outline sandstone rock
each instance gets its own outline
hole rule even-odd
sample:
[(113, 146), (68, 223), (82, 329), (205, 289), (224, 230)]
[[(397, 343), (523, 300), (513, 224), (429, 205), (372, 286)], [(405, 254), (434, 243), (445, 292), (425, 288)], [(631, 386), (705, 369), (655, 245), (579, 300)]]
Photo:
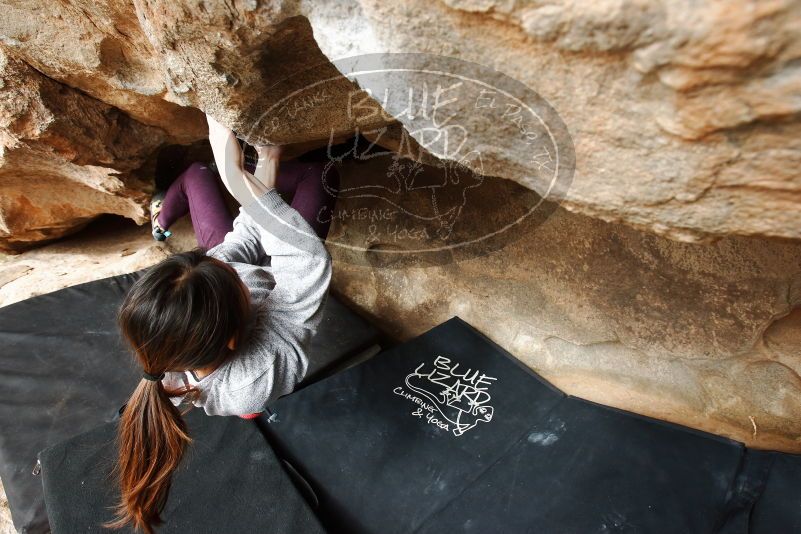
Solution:
[[(53, 79), (46, 78), (20, 60), (10, 59), (6, 74), (5, 113), (10, 130), (0, 172), (5, 179), (2, 200), (4, 228), (2, 247), (14, 250), (73, 231), (101, 213), (118, 213), (144, 223), (151, 172), (139, 169), (161, 143), (176, 141), (188, 142), (206, 135), (201, 111), (168, 101), (205, 108), (238, 129), (250, 141), (297, 142), (288, 153), (338, 140), (354, 131), (348, 113), (348, 98), (360, 92), (331, 66), (316, 46), (307, 20), (279, 7), (273, 15), (271, 6), (243, 4), (233, 11), (223, 4), (210, 4), (206, 11), (191, 3), (140, 2), (132, 4), (116, 2), (86, 3), (80, 1), (39, 6), (37, 2), (13, 2), (0, 24), (3, 46), (11, 58), (20, 58)], [(282, 105), (282, 96), (322, 76), (335, 79), (320, 92), (308, 94), (312, 107), (296, 100)], [(23, 117), (26, 109), (47, 110), (46, 116)], [(269, 124), (260, 115), (271, 107), (276, 109)], [(289, 73), (296, 74), (281, 86), (281, 80)], [(82, 91), (110, 105), (105, 106)], [(275, 83), (279, 89), (264, 90)], [(49, 157), (52, 150), (61, 157)]]
[[(499, 243), (483, 245), (467, 253), (444, 249), (430, 253), (409, 253), (417, 240), (400, 238), (397, 232), (370, 230), (376, 219), (365, 215), (390, 206), (386, 200), (342, 196), (338, 203), (327, 245), (335, 260), (333, 290), (399, 340), (410, 338), (457, 314), (565, 391), (591, 400), (724, 435), (758, 447), (801, 452), (801, 250), (801, 243), (752, 237), (728, 237), (711, 244), (687, 244), (635, 230), (624, 224), (603, 222), (551, 206), (543, 216), (526, 217), (509, 229)], [(19, 255), (0, 258), (0, 306), (81, 282), (145, 268), (175, 251), (191, 249), (196, 243), (187, 217), (166, 243), (154, 243), (147, 229), (121, 220), (100, 220), (78, 235)], [(482, 235), (496, 220), (507, 220), (521, 198), (534, 194), (510, 181), (487, 177), (476, 190), (454, 224), (453, 236)], [(341, 168), (345, 187), (375, 173), (371, 163), (348, 163)], [(411, 228), (418, 219), (401, 210), (390, 221)]]
[(0, 482), (0, 534), (16, 534), (16, 530), (13, 525), (11, 518), (6, 495), (2, 486), (2, 482)]
[[(709, 245), (679, 243), (616, 223), (606, 223), (550, 206), (543, 209), (544, 215), (525, 218), (497, 243), (462, 255), (455, 251), (408, 254), (414, 239), (399, 240), (396, 233), (382, 232), (376, 241), (367, 240), (374, 219), (364, 215), (386, 208), (386, 200), (350, 198), (345, 194), (337, 206), (337, 215), (350, 211), (353, 216), (334, 216), (328, 245), (335, 260), (333, 290), (400, 340), (410, 338), (457, 314), (564, 390), (591, 400), (732, 437), (753, 446), (801, 453), (801, 243), (752, 237), (728, 237)], [(144, 268), (177, 251), (189, 249), (196, 243), (187, 217), (174, 226), (174, 236), (164, 243), (154, 243), (147, 228), (120, 219), (95, 221), (86, 231), (49, 245), (14, 256), (0, 256), (0, 306), (71, 285)], [(518, 200), (534, 194), (510, 181), (487, 178), (456, 221), (455, 235), (481, 235), (494, 220), (507, 221)], [(346, 185), (373, 173), (360, 162), (342, 170)], [(13, 532), (5, 500), (0, 490), (0, 532)], [(389, 259), (383, 250), (402, 253)], [(403, 216), (396, 223), (415, 221)], [(403, 207), (413, 208), (419, 197)]]
[[(794, 1), (754, 2), (558, 1), (545, 5), (488, 0), (404, 1), (353, 0), (311, 4), (305, 9), (323, 51), (328, 57), (379, 52), (421, 52), (455, 57), (490, 66), (527, 84), (554, 105), (572, 134), (576, 152), (576, 173), (563, 205), (568, 209), (611, 221), (620, 221), (677, 239), (690, 241), (731, 234), (801, 237), (801, 212), (798, 208), (801, 153), (801, 126), (799, 120), (801, 85), (801, 40), (796, 30), (801, 24), (801, 3)], [(515, 180), (543, 194), (543, 184), (531, 179), (526, 150), (508, 150), (507, 140), (479, 127), (478, 117), (462, 112), (458, 121), (470, 133), (471, 145), (482, 147), (486, 173)], [(398, 117), (408, 127), (409, 119)]]
[[(48, 76), (115, 106), (144, 124), (159, 126), (170, 139), (197, 140), (206, 132), (195, 106), (209, 112), (254, 142), (323, 144), (330, 135), (344, 135), (356, 126), (347, 105), (359, 91), (336, 72), (326, 59), (373, 52), (420, 52), (458, 58), (489, 66), (528, 85), (554, 106), (572, 135), (576, 153), (576, 173), (568, 192), (550, 197), (564, 202), (566, 208), (610, 221), (620, 221), (680, 240), (702, 240), (733, 234), (801, 238), (799, 201), (801, 148), (799, 113), (801, 39), (795, 30), (801, 23), (801, 4), (791, 0), (768, 2), (658, 2), (654, 0), (560, 1), (545, 5), (482, 0), (379, 2), (375, 0), (199, 3), (156, 0), (42, 3), (30, 0), (5, 4), (0, 30), (4, 47)], [(491, 129), (461, 107), (458, 122), (470, 136), (469, 145), (482, 151), (485, 174), (510, 178), (544, 195), (543, 179), (532, 176), (529, 149), (509, 146), (510, 125), (501, 120)], [(309, 90), (287, 99), (295, 90), (329, 77), (332, 81), (316, 92)], [(413, 77), (397, 80), (395, 89), (406, 91), (418, 82)], [(390, 125), (391, 117), (378, 117), (360, 129)], [(398, 117), (418, 141), (423, 141), (411, 120)]]
[(165, 82), (160, 62), (142, 28), (131, 3), (117, 0), (54, 2), (43, 2), (36, 0), (0, 1), (0, 41), (9, 53), (18, 57), (45, 75), (120, 109), (141, 123), (159, 127), (174, 142), (190, 142), (204, 137), (207, 132), (204, 115), (197, 110), (176, 104)]
[[(348, 111), (351, 98), (365, 99), (356, 86), (341, 76), (317, 47), (308, 21), (299, 14), (297, 2), (261, 3), (257, 2), (209, 3), (201, 7), (193, 2), (170, 2), (154, 1), (86, 3), (79, 0), (40, 7), (36, 1), (14, 2), (4, 7), (10, 15), (0, 21), (0, 35), (7, 50), (49, 76), (120, 109), (142, 123), (160, 127), (170, 141), (189, 142), (205, 137), (206, 126), (198, 107), (213, 115), (252, 142), (294, 143), (309, 147), (324, 145), (332, 135), (336, 140), (354, 133), (354, 122)], [(286, 101), (284, 97), (325, 78), (331, 82)], [(365, 126), (388, 124), (386, 118), (378, 118)], [(377, 103), (368, 100), (379, 111)]]
[(174, 227), (174, 235), (166, 242), (155, 242), (148, 229), (123, 218), (106, 217), (90, 223), (86, 229), (73, 236), (39, 248), (12, 255), (0, 255), (0, 306), (5, 306), (31, 297), (89, 281), (136, 271), (154, 264), (173, 253), (188, 250), (197, 246), (189, 217), (181, 219)]
[[(172, 93), (184, 104), (199, 107), (236, 131), (251, 143), (326, 143), (331, 136), (352, 135), (355, 124), (349, 113), (349, 101), (359, 95), (359, 88), (341, 76), (319, 49), (307, 19), (300, 16), (296, 2), (261, 3), (257, 2), (211, 3), (200, 9), (192, 2), (165, 2), (158, 0), (136, 0), (135, 5), (144, 30), (154, 47)], [(378, 116), (369, 126), (383, 126), (388, 121)], [(311, 88), (322, 80), (330, 81)], [(376, 110), (381, 109), (371, 101)]]
[(135, 173), (165, 139), (160, 129), (143, 125), (116, 109), (43, 76), (22, 62), (0, 52), (0, 188), (0, 248), (17, 249), (62, 236), (81, 227), (100, 213), (121, 214), (141, 223), (148, 219), (146, 212), (148, 181)]
[[(402, 228), (370, 238), (370, 216), (383, 199), (344, 198), (342, 205), (356, 207), (334, 224), (335, 288), (400, 337), (410, 337), (457, 313), (571, 394), (732, 436), (754, 445), (800, 451), (799, 329), (801, 236), (801, 134), (800, 3), (793, 0), (765, 2), (658, 2), (654, 0), (560, 0), (546, 4), (489, 0), (403, 0), (172, 2), (164, 0), (43, 1), (1, 2), (0, 40), (11, 58), (2, 60), (0, 103), (3, 151), (0, 169), (3, 247), (15, 247), (65, 234), (101, 213), (117, 213), (144, 223), (149, 176), (138, 171), (163, 142), (190, 142), (206, 135), (200, 107), (254, 142), (302, 143), (309, 148), (360, 130), (387, 128), (387, 136), (369, 132), (370, 139), (400, 151), (408, 134), (427, 146), (414, 118), (376, 113), (363, 123), (354, 119), (350, 105), (367, 94), (343, 76), (351, 63), (327, 60), (364, 53), (411, 52), (453, 57), (497, 70), (477, 69), (491, 86), (507, 75), (536, 91), (556, 109), (573, 138), (576, 171), (569, 189), (556, 197), (569, 212), (554, 205), (514, 226), (514, 238), (483, 242), (469, 252), (445, 247), (408, 255), (415, 241), (437, 241)], [(459, 101), (455, 119), (481, 154), (484, 179), (473, 181), (464, 213), (447, 195), (430, 207), (418, 196), (434, 187), (412, 190), (395, 205), (428, 220), (439, 220), (444, 205), (454, 217), (440, 229), (467, 234), (516, 214), (543, 184), (531, 171), (530, 150), (509, 144), (515, 125), (502, 116), (493, 125)], [(35, 286), (46, 290), (99, 274), (84, 262), (72, 277), (44, 284), (49, 273), (27, 253), (4, 274), (0, 295), (22, 295)], [(149, 250), (113, 259), (126, 269), (159, 259), (165, 252), (146, 239), (128, 250)], [(421, 80), (411, 75), (393, 77), (391, 90), (406, 92)], [(111, 239), (92, 251), (106, 263), (117, 252)], [(705, 246), (678, 242), (713, 240)]]

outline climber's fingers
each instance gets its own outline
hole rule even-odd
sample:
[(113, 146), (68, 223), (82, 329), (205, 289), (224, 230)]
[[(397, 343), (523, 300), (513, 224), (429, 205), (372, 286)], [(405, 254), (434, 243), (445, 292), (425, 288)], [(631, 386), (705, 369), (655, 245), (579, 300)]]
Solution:
[(255, 148), (261, 160), (263, 158), (279, 160), (284, 148), (280, 145), (256, 145)]

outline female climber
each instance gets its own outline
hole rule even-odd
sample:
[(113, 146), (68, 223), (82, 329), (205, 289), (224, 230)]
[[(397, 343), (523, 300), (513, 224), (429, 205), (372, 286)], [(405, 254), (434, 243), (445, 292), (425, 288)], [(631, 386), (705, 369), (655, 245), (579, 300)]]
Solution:
[[(194, 163), (171, 185), (154, 216), (154, 234), (166, 231), (175, 220), (189, 212), (201, 249), (173, 255), (148, 270), (132, 287), (119, 310), (118, 323), (144, 374), (121, 415), (118, 433), (119, 448), (117, 470), (121, 492), (117, 519), (108, 526), (118, 528), (129, 524), (150, 534), (159, 522), (172, 475), (190, 438), (179, 407), (184, 403), (203, 408), (207, 414), (255, 417), (272, 400), (293, 390), (307, 370), (311, 335), (319, 325), (331, 275), (331, 258), (322, 242), (329, 228), (315, 219), (321, 209), (332, 209), (335, 198), (328, 192), (337, 189), (337, 172), (317, 163), (284, 162), (279, 165), (280, 148), (268, 146), (257, 147), (258, 161), (252, 172), (244, 164), (243, 153), (233, 133), (208, 116), (209, 138), (222, 182), (242, 207), (234, 220), (227, 209), (214, 173), (204, 165)], [(293, 196), (289, 205), (281, 195)]]

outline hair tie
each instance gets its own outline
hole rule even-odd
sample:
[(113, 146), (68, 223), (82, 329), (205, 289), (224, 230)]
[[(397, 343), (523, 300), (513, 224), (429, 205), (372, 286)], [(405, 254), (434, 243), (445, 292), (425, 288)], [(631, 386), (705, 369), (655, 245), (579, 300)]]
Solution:
[(165, 377), (165, 373), (162, 372), (160, 375), (153, 375), (143, 371), (142, 375), (144, 379), (150, 381), (157, 382), (161, 380)]

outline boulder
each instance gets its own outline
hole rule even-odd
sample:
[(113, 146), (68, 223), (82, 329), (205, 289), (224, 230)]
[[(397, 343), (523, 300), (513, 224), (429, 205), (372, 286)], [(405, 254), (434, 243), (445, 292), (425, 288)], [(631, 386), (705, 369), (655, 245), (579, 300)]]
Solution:
[(144, 124), (161, 128), (173, 142), (191, 142), (206, 136), (205, 118), (199, 110), (177, 105), (164, 78), (161, 60), (155, 53), (143, 29), (131, 2), (116, 0), (49, 2), (34, 0), (1, 0), (0, 5), (3, 15), (0, 19), (0, 42), (8, 53), (21, 59), (46, 76), (85, 93), (120, 110)]
[[(332, 137), (351, 136), (356, 125), (349, 113), (349, 101), (360, 94), (359, 88), (340, 74), (317, 47), (309, 21), (299, 13), (294, 2), (261, 3), (257, 2), (210, 3), (200, 10), (193, 1), (163, 2), (159, 0), (136, 0), (136, 10), (167, 79), (171, 91), (183, 104), (200, 108), (236, 131), (251, 143), (314, 143), (323, 145)], [(378, 126), (391, 122), (378, 115), (371, 125)], [(320, 84), (318, 89), (307, 89), (315, 84)], [(380, 109), (377, 103), (370, 101), (376, 110)]]
[(151, 177), (138, 175), (138, 171), (165, 140), (163, 130), (141, 124), (118, 109), (45, 77), (26, 64), (0, 52), (0, 188), (0, 249), (15, 250), (60, 237), (80, 228), (101, 213), (119, 214), (143, 224), (147, 219), (146, 207)]
[[(385, 52), (425, 53), (457, 58), (489, 66), (528, 85), (554, 107), (568, 127), (576, 150), (575, 175), (565, 195), (556, 197), (566, 209), (610, 221), (618, 221), (683, 241), (707, 240), (731, 234), (801, 238), (801, 211), (798, 206), (801, 183), (801, 98), (801, 36), (801, 3), (792, 0), (772, 2), (659, 2), (655, 0), (561, 0), (544, 4), (495, 0), (463, 0), (383, 2), (376, 0), (347, 0), (321, 3), (309, 2), (305, 10), (322, 51), (329, 57)], [(511, 147), (508, 134), (499, 138), (495, 129), (482, 128), (479, 113), (459, 113), (458, 122), (470, 135), (472, 147), (481, 147), (486, 174), (511, 179), (542, 194), (547, 182), (531, 176), (530, 149)], [(402, 115), (397, 119), (414, 130), (413, 121)]]
[[(491, 87), (505, 76), (518, 80), (549, 102), (564, 122), (575, 149), (575, 173), (568, 187), (553, 193), (544, 178), (532, 172), (531, 147), (511, 143), (515, 117), (501, 112), (493, 125), (466, 107), (456, 107), (458, 124), (469, 137), (468, 147), (482, 152), (484, 173), (513, 180), (575, 211), (608, 221), (618, 221), (678, 240), (710, 240), (732, 234), (801, 238), (801, 212), (798, 208), (801, 153), (799, 38), (801, 4), (789, 0), (755, 4), (748, 2), (658, 2), (654, 0), (557, 1), (545, 5), (482, 0), (380, 2), (375, 0), (312, 2), (307, 0), (207, 2), (153, 0), (44, 3), (38, 0), (2, 2), (1, 46), (45, 75), (118, 108), (141, 123), (161, 128), (171, 141), (188, 142), (202, 138), (206, 131), (198, 108), (210, 113), (252, 142), (323, 144), (331, 137), (402, 122), (411, 137), (426, 145), (418, 124), (410, 117), (377, 115), (365, 124), (356, 123), (348, 105), (362, 96), (343, 66), (328, 59), (371, 53), (422, 53), (484, 65), (482, 79)], [(401, 93), (419, 87), (419, 77), (393, 78), (391, 88)], [(449, 154), (436, 153), (442, 159), (460, 159)]]
[[(357, 130), (378, 145), (439, 165), (453, 191), (439, 191), (435, 182), (420, 183), (413, 161), (354, 175), (358, 188), (385, 179), (381, 195), (344, 195), (332, 239), (336, 288), (399, 338), (411, 337), (457, 313), (565, 390), (601, 402), (737, 437), (754, 445), (800, 450), (799, 382), (801, 169), (801, 3), (791, 0), (760, 2), (621, 0), (555, 0), (544, 4), (493, 0), (313, 1), (68, 0), (57, 2), (0, 0), (1, 70), (0, 244), (9, 250), (71, 233), (100, 213), (114, 213), (145, 223), (153, 154), (166, 143), (190, 143), (205, 137), (204, 110), (253, 143), (269, 142), (311, 148), (344, 139)], [(550, 191), (533, 147), (519, 141), (518, 109), (456, 98), (450, 105), (452, 124), (466, 138), (465, 151), (449, 151), (428, 139), (430, 114), (403, 112), (387, 104), (380, 87), (355, 71), (397, 67), (398, 56), (421, 58), (417, 71), (386, 76), (384, 89), (393, 95), (419, 95), (432, 73), (419, 73), (428, 64), (472, 75), (492, 91), (511, 87), (560, 127), (564, 186)], [(463, 249), (437, 245), (451, 236), (462, 240), (489, 227), (499, 236)], [(11, 288), (30, 278), (22, 265), (4, 273)], [(533, 217), (521, 217), (540, 195), (548, 199)], [(481, 173), (466, 177), (453, 161)]]
[[(793, 241), (737, 236), (720, 239), (712, 244), (681, 243), (618, 223), (609, 223), (552, 206), (525, 217), (496, 236), (498, 242), (418, 252), (420, 219), (413, 215), (427, 213), (423, 195), (396, 210), (388, 199), (344, 195), (337, 202), (327, 245), (334, 259), (332, 290), (398, 341), (409, 339), (457, 314), (569, 394), (741, 440), (752, 446), (801, 453), (801, 246)], [(79, 234), (15, 256), (0, 257), (0, 306), (74, 284), (148, 267), (170, 254), (196, 246), (188, 216), (173, 228), (174, 235), (164, 243), (155, 242), (147, 230), (121, 218), (97, 220)], [(485, 237), (533, 201), (535, 194), (511, 181), (488, 177), (475, 188), (453, 226), (454, 244), (466, 243), (465, 236)], [(376, 176), (376, 159), (342, 165), (343, 188), (360, 183), (365, 175)]]

